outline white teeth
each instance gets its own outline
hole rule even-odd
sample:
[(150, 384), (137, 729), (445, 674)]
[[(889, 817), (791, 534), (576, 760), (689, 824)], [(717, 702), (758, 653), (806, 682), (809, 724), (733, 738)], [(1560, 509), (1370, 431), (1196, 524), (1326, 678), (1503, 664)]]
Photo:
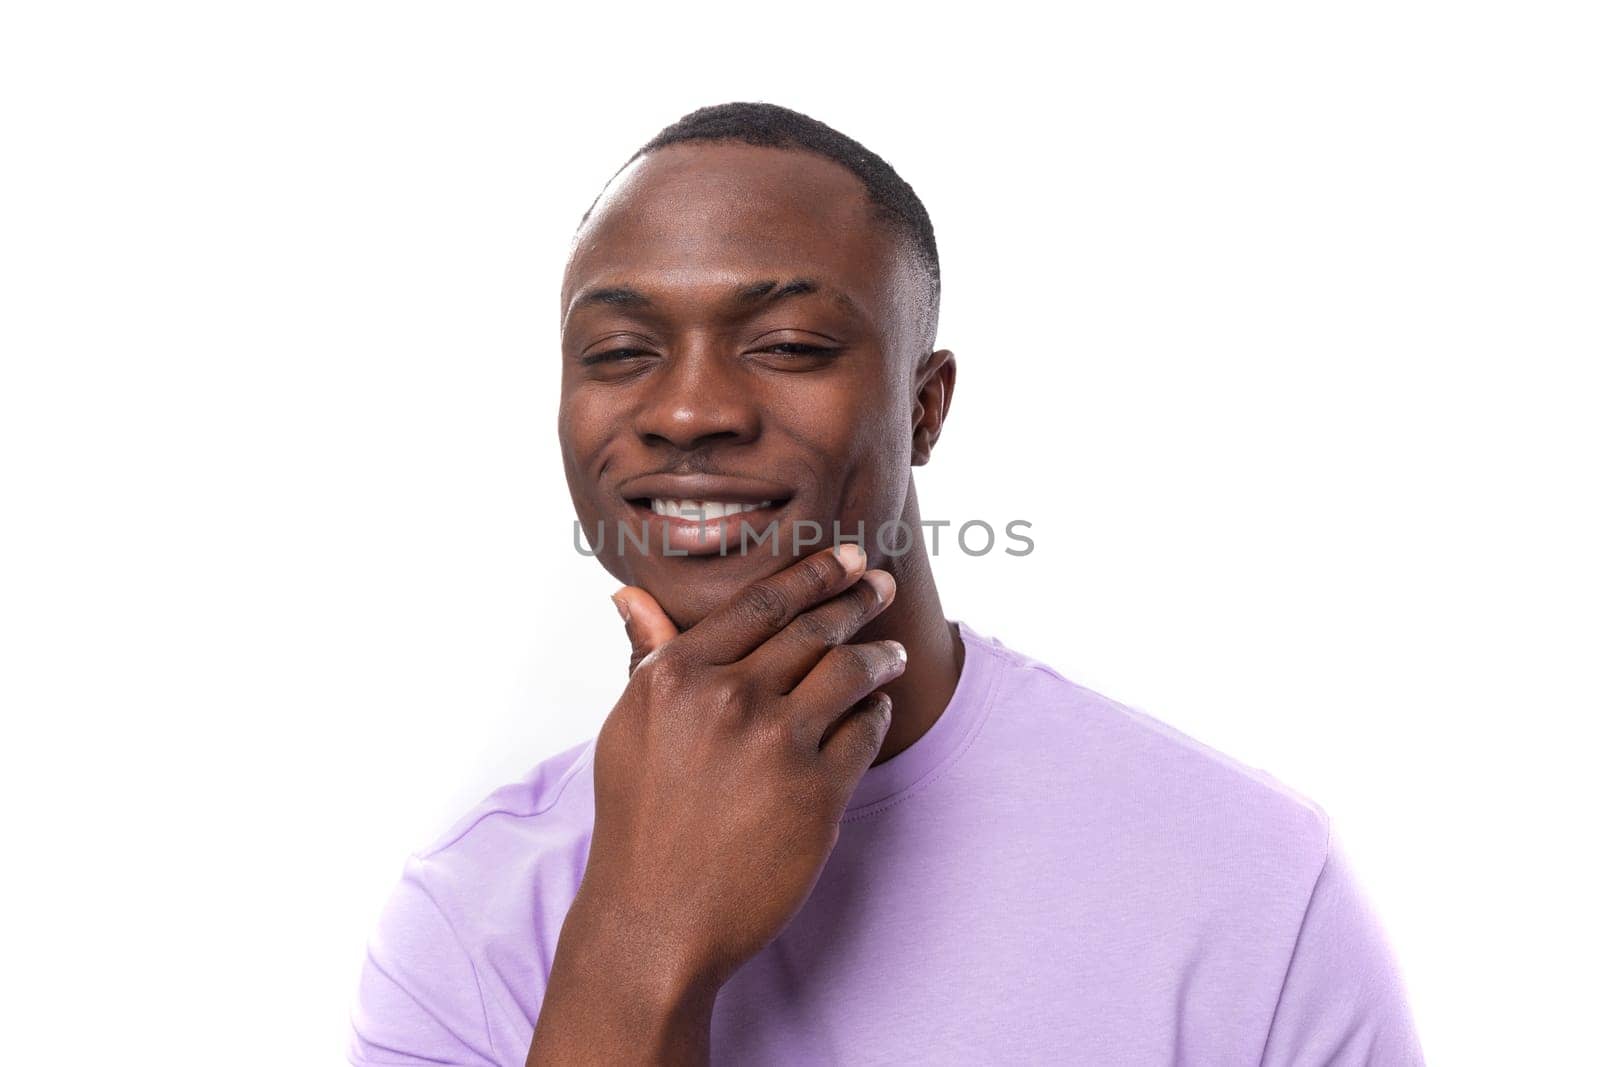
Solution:
[(700, 500), (651, 498), (651, 509), (655, 514), (701, 522), (717, 520), (728, 516), (772, 506), (773, 501), (768, 500), (757, 503), (747, 503)]

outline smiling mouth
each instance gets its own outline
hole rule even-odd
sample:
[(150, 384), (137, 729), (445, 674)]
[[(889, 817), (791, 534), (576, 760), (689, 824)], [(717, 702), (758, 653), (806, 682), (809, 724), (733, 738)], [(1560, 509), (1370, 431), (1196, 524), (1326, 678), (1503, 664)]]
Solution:
[(630, 505), (676, 522), (693, 524), (708, 523), (759, 511), (778, 510), (788, 502), (788, 498), (775, 498), (756, 502), (707, 500), (679, 498), (640, 497), (627, 500)]
[(752, 537), (756, 546), (767, 543), (769, 552), (776, 553), (779, 542), (775, 535), (780, 514), (792, 498), (781, 497), (753, 500), (720, 500), (654, 497), (627, 498), (645, 535), (645, 552), (651, 555), (705, 557), (743, 557), (750, 549)]

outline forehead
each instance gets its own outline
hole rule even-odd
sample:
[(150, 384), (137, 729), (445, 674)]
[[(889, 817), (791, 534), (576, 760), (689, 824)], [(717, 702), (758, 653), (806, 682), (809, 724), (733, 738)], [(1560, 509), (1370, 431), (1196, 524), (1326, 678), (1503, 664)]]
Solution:
[(630, 286), (660, 295), (710, 293), (730, 290), (771, 279), (804, 276), (841, 292), (870, 312), (886, 311), (901, 283), (900, 244), (884, 224), (877, 220), (862, 181), (839, 164), (808, 152), (735, 144), (687, 144), (667, 146), (635, 161), (609, 185), (577, 237), (563, 283), (562, 308), (564, 320), (576, 296), (598, 286)]

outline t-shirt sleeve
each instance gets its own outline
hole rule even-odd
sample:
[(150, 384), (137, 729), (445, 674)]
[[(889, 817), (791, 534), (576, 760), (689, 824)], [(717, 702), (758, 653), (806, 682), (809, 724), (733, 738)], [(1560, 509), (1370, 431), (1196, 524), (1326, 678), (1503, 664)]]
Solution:
[(1398, 965), (1374, 910), (1357, 883), (1335, 833), (1331, 838), (1325, 863), (1311, 893), (1265, 1045), (1261, 1067), (1407, 1067), (1424, 1063)]
[(383, 1065), (445, 1064), (466, 1067), (494, 1067), (482, 997), (474, 965), (424, 881), (422, 864), (414, 858), (390, 897), (369, 942), (350, 1022), (347, 1057), (356, 1067)]

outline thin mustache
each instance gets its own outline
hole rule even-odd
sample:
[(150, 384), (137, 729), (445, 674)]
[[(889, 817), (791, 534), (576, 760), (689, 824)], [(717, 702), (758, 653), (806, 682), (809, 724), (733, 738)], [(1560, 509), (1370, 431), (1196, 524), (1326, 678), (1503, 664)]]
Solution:
[(704, 456), (695, 456), (673, 466), (648, 472), (648, 476), (703, 475), (718, 477), (738, 478), (747, 476), (740, 473), (716, 470)]

